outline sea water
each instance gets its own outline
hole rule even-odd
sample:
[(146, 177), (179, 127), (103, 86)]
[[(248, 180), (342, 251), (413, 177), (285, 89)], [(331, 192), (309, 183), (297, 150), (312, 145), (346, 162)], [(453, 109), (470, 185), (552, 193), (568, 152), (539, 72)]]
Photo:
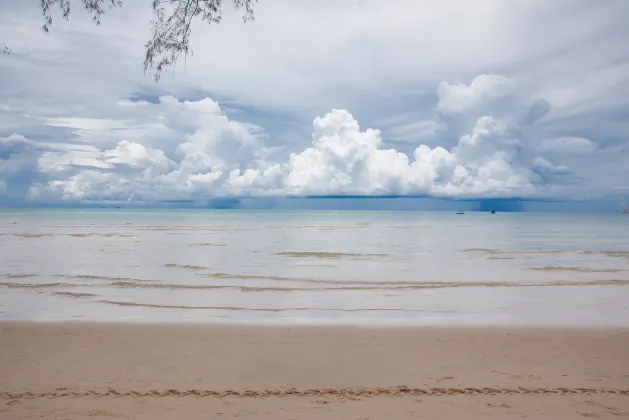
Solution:
[(471, 213), (431, 212), (184, 210), (72, 209), (0, 210), (0, 319), (38, 320), (135, 321), (284, 324), (485, 324), (629, 325), (629, 216), (612, 214)]

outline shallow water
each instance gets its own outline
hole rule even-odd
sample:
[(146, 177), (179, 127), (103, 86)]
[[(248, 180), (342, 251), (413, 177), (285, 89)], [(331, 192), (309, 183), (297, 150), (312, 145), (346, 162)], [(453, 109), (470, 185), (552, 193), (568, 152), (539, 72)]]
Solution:
[(199, 210), (41, 210), (0, 211), (0, 318), (39, 320), (99, 320), (236, 322), (255, 323), (484, 324), (629, 324), (629, 216), (597, 214), (468, 213), (462, 216), (447, 212), (322, 212)]

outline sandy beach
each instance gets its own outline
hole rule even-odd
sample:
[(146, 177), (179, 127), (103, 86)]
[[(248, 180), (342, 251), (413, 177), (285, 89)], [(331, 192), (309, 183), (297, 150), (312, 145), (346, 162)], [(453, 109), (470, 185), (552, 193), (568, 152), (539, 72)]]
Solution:
[(576, 329), (545, 327), (496, 328), (457, 327), (369, 328), (345, 327), (265, 327), (157, 324), (20, 323), (6, 322), (0, 323), (0, 419), (147, 419), (190, 418), (323, 419), (436, 418), (460, 419), (497, 418), (560, 419), (629, 417), (629, 329), (609, 328)]

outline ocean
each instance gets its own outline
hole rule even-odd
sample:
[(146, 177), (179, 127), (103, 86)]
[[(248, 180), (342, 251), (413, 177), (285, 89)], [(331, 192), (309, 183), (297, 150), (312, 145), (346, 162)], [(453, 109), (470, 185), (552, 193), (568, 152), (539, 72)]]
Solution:
[(0, 319), (48, 321), (104, 321), (281, 324), (444, 325), (629, 325), (629, 216), (614, 214), (473, 213), (433, 212), (183, 210), (72, 209), (0, 210)]

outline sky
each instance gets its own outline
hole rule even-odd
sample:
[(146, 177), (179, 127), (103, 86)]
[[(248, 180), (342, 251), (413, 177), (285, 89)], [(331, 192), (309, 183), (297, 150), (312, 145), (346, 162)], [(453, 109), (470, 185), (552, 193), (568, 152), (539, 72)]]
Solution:
[(351, 197), (353, 207), (372, 202), (363, 197), (412, 198), (417, 202), (496, 203), (598, 203), (607, 210), (629, 201), (629, 25), (629, 2), (623, 0), (433, 1), (411, 0), (260, 0), (255, 7), (255, 22), (242, 23), (242, 14), (225, 1), (222, 24), (193, 23), (192, 55), (156, 81), (143, 71), (144, 45), (150, 36), (151, 0), (124, 0), (122, 8), (110, 10), (97, 27), (76, 1), (68, 24), (56, 13), (50, 34), (43, 34), (39, 0), (0, 0), (0, 46), (8, 46), (12, 54), (0, 54), (0, 204), (66, 205), (110, 203), (181, 203), (304, 202), (303, 198), (324, 197), (325, 204)]

